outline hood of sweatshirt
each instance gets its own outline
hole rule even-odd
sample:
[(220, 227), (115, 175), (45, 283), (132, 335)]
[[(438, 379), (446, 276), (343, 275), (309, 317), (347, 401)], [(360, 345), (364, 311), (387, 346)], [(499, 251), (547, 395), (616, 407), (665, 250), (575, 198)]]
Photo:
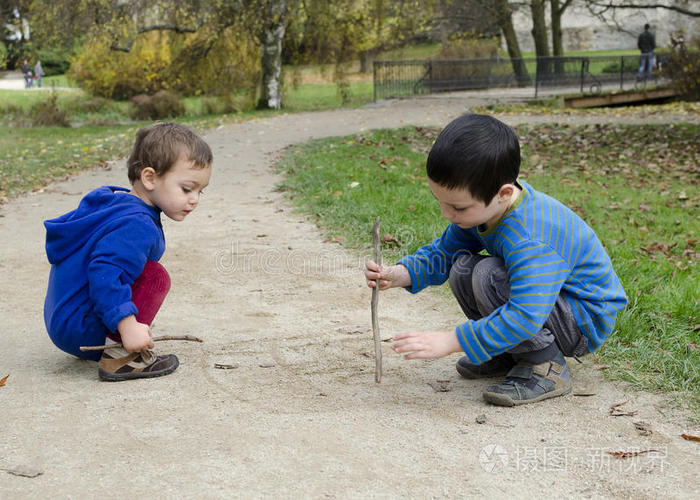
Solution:
[(118, 223), (118, 219), (138, 213), (147, 214), (153, 218), (156, 224), (160, 226), (160, 209), (149, 205), (137, 197), (130, 194), (128, 189), (111, 186), (103, 186), (91, 192), (83, 198), (76, 209), (61, 216), (44, 222), (47, 233), (46, 238), (46, 251), (48, 259), (51, 264), (58, 264), (88, 242), (96, 231), (102, 230), (106, 221), (113, 223)]

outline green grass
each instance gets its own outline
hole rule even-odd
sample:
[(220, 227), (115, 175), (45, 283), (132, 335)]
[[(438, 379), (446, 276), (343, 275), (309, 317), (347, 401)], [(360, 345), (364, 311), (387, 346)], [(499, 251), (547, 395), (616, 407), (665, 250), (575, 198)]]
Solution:
[[(561, 200), (580, 214), (595, 230), (607, 248), (631, 302), (619, 318), (615, 332), (593, 360), (611, 367), (606, 373), (645, 389), (671, 392), (693, 409), (700, 410), (700, 310), (698, 261), (700, 254), (700, 221), (696, 215), (700, 206), (696, 138), (700, 132), (698, 125), (623, 126), (597, 125), (578, 127), (561, 125), (517, 127), (523, 151), (522, 176), (533, 186)], [(287, 178), (279, 188), (287, 192), (296, 205), (312, 216), (329, 237), (344, 236), (347, 246), (367, 253), (368, 231), (377, 215), (382, 217), (382, 232), (397, 237), (401, 246), (387, 244), (382, 252), (388, 263), (441, 235), (445, 223), (425, 183), (424, 168), (426, 154), (437, 130), (406, 128), (396, 131), (383, 130), (349, 137), (315, 141), (292, 149), (280, 164)]]
[[(31, 191), (39, 189), (54, 181), (64, 179), (82, 170), (103, 165), (110, 160), (126, 156), (132, 147), (136, 130), (152, 122), (136, 122), (128, 125), (88, 126), (76, 128), (50, 127), (12, 127), (0, 126), (0, 205), (7, 198)], [(189, 126), (200, 133), (219, 125), (249, 119), (253, 113), (241, 113), (236, 115), (193, 119), (176, 120)], [(257, 112), (255, 116), (266, 116), (270, 112)]]
[(350, 82), (348, 89), (348, 99), (344, 103), (336, 84), (304, 84), (297, 87), (290, 86), (285, 90), (285, 111), (309, 111), (367, 104), (373, 100), (373, 85), (372, 81), (362, 81), (358, 82)]

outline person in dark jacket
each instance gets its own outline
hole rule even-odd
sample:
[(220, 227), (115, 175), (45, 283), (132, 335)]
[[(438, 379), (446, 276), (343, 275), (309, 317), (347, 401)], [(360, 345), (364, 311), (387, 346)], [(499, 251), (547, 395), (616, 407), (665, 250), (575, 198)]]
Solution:
[(644, 75), (651, 76), (653, 68), (655, 64), (655, 59), (654, 50), (656, 46), (655, 43), (655, 37), (650, 31), (650, 25), (645, 23), (644, 30), (639, 36), (637, 45), (641, 52), (639, 72), (640, 77)]
[(25, 88), (29, 88), (32, 87), (33, 83), (33, 75), (31, 67), (26, 59), (23, 61), (22, 71), (25, 82)]
[[(79, 358), (99, 361), (98, 375), (102, 380), (115, 381), (165, 375), (175, 370), (180, 363), (175, 355), (159, 356), (153, 352), (150, 325), (170, 289), (170, 276), (158, 261), (166, 250), (160, 212), (172, 220), (181, 221), (197, 206), (201, 192), (208, 183), (211, 173), (212, 153), (206, 142), (186, 127), (172, 123), (158, 123), (138, 131), (134, 147), (127, 163), (131, 189), (108, 186), (97, 188), (82, 198), (77, 209), (46, 222), (46, 251), (51, 267), (44, 307), (45, 324), (50, 338), (58, 348)], [(80, 351), (81, 346), (117, 345), (98, 351)]]

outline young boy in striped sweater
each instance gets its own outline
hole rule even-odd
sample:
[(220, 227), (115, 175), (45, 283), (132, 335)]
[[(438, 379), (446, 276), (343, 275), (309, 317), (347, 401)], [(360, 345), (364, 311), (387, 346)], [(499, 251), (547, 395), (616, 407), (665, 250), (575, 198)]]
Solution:
[(602, 244), (594, 232), (578, 215), (558, 201), (536, 190), (517, 178), (521, 159), (518, 139), (510, 127), (489, 116), (470, 114), (455, 119), (440, 133), (428, 156), (426, 167), (429, 187), (449, 224), (442, 236), (391, 266), (378, 266), (372, 261), (367, 262), (365, 274), (369, 288), (378, 280), (380, 289), (404, 287), (414, 294), (430, 285), (439, 285), (447, 281), (468, 319), (453, 331), (410, 331), (395, 335), (393, 350), (408, 359), (436, 358), (463, 351), (466, 355), (457, 361), (457, 372), (469, 379), (506, 376), (500, 384), (489, 386), (483, 394), (486, 401), (496, 405), (509, 406), (530, 403), (565, 394), (571, 391), (570, 375), (564, 356), (578, 357), (599, 348), (612, 331), (618, 314), (627, 304), (625, 293)]

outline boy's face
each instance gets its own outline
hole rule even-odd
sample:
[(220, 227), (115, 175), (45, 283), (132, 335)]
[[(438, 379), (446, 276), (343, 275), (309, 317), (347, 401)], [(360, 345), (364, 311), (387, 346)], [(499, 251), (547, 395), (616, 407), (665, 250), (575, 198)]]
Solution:
[(449, 189), (435, 182), (428, 178), (428, 184), (433, 195), (439, 203), (441, 210), (442, 216), (452, 223), (464, 229), (485, 225), (489, 229), (499, 220), (510, 206), (516, 186), (505, 184), (487, 206), (483, 201), (473, 198), (470, 192), (466, 189), (461, 188)]
[(166, 216), (175, 221), (181, 221), (197, 207), (200, 195), (209, 182), (211, 174), (211, 167), (200, 168), (194, 166), (192, 161), (188, 160), (183, 153), (173, 165), (163, 176), (153, 175), (147, 188), (149, 202), (161, 209)]

